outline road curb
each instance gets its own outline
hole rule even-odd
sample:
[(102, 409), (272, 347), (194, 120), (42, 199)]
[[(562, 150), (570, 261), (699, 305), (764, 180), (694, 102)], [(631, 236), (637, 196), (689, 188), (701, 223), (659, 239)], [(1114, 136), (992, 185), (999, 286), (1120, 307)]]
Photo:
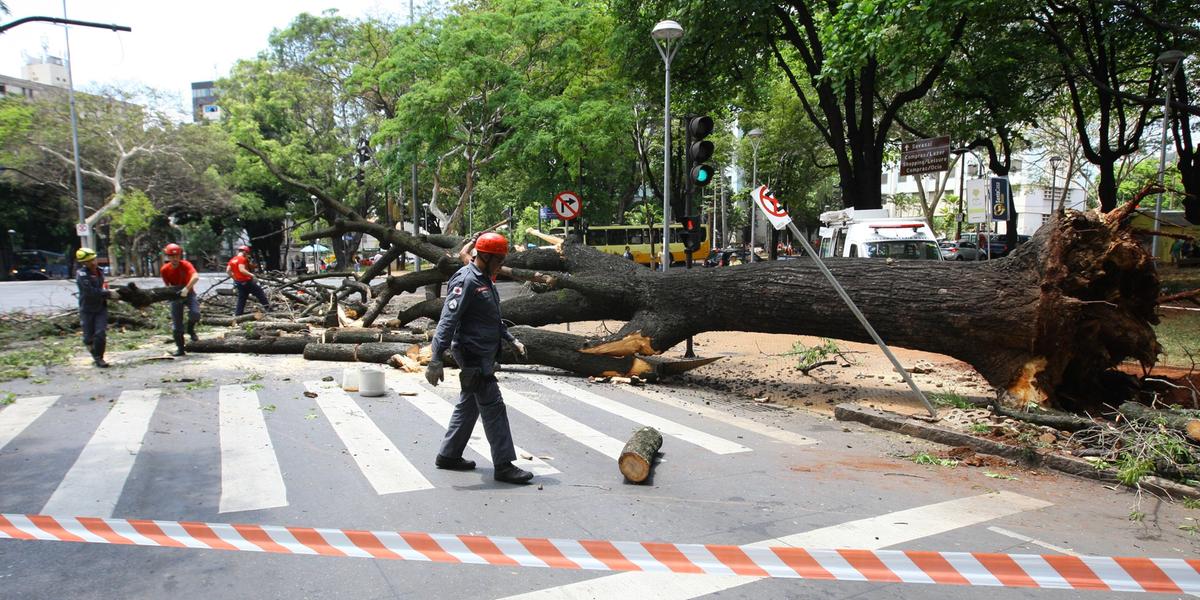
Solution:
[[(835, 406), (834, 415), (837, 420), (858, 422), (875, 428), (899, 433), (950, 446), (965, 446), (978, 453), (999, 456), (1025, 465), (1048, 468), (1073, 476), (1109, 483), (1120, 483), (1114, 469), (1098, 469), (1090, 462), (1077, 458), (1039, 452), (1035, 449), (1017, 447), (943, 428), (921, 420), (896, 413), (844, 403)], [(1138, 486), (1147, 491), (1170, 498), (1200, 498), (1200, 489), (1158, 477), (1149, 476), (1142, 479)]]

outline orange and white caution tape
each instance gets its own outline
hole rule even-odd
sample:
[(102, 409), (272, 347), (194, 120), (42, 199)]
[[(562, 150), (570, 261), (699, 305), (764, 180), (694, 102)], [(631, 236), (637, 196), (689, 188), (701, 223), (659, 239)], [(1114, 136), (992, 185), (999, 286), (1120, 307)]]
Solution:
[(883, 550), (826, 549), (508, 537), (124, 519), (0, 514), (0, 539), (37, 540), (420, 561), (604, 571), (638, 571), (687, 574), (706, 574), (827, 580), (913, 583), (1133, 592), (1200, 593), (1200, 559), (1142, 558)]

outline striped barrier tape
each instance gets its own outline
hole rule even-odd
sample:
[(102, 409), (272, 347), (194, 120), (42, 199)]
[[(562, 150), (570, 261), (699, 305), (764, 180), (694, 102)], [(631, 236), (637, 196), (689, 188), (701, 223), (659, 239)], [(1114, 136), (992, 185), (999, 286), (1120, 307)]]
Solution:
[(633, 571), (830, 580), (1134, 592), (1200, 593), (1200, 559), (1144, 558), (883, 550), (826, 549), (508, 537), (124, 519), (0, 514), (0, 539), (37, 540), (417, 561), (603, 571)]

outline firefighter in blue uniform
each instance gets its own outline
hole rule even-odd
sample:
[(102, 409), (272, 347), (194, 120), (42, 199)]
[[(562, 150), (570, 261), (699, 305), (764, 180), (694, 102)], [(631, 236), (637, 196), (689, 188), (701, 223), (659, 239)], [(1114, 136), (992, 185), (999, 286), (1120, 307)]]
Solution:
[(503, 339), (512, 343), (520, 355), (525, 355), (525, 346), (509, 333), (501, 320), (498, 294), (493, 282), (508, 252), (508, 242), (501, 234), (485, 233), (476, 239), (474, 260), (457, 271), (447, 282), (447, 295), (432, 344), (432, 356), (425, 373), (426, 379), (434, 386), (444, 379), (442, 353), (448, 349), (460, 368), (461, 393), (435, 463), (438, 468), (454, 470), (472, 470), (476, 462), (462, 458), (477, 418), (482, 415), (484, 430), (491, 448), (495, 480), (510, 483), (528, 483), (534, 475), (512, 464), (516, 457), (506, 410), (495, 375), (496, 363)]
[(84, 344), (92, 355), (95, 366), (102, 368), (110, 367), (104, 358), (106, 346), (106, 333), (108, 317), (107, 300), (118, 298), (116, 290), (108, 290), (103, 274), (96, 262), (97, 254), (92, 248), (82, 247), (74, 254), (80, 266), (76, 274), (76, 281), (79, 293), (79, 313)]

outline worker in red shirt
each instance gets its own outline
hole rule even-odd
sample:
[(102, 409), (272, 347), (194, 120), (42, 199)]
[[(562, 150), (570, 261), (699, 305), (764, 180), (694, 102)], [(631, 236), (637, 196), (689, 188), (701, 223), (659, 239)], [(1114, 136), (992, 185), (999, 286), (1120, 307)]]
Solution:
[(187, 331), (192, 341), (197, 341), (198, 337), (195, 332), (195, 327), (200, 319), (199, 303), (194, 288), (199, 279), (198, 273), (189, 261), (182, 259), (183, 249), (178, 244), (170, 243), (164, 247), (163, 251), (168, 260), (161, 268), (160, 273), (165, 284), (169, 286), (182, 286), (179, 292), (179, 297), (172, 300), (170, 310), (173, 328), (173, 338), (177, 348), (171, 356), (183, 356), (185, 352), (183, 317), (183, 311), (186, 304), (188, 312)]
[(263, 306), (268, 313), (271, 309), (270, 303), (264, 291), (258, 284), (255, 276), (252, 272), (253, 266), (250, 262), (251, 247), (243, 244), (236, 255), (228, 261), (226, 272), (233, 279), (237, 294), (237, 298), (235, 310), (235, 317), (243, 314), (247, 297), (252, 294)]

